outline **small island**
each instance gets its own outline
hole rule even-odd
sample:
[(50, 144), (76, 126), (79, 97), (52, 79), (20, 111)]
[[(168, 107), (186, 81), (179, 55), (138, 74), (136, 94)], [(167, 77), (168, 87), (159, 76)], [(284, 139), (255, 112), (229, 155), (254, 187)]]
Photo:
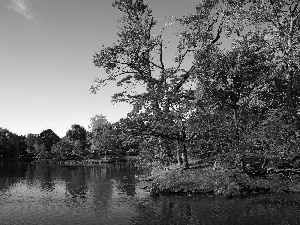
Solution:
[(247, 164), (240, 167), (229, 167), (224, 164), (215, 162), (214, 165), (196, 160), (191, 160), (191, 164), (189, 169), (184, 169), (177, 165), (173, 165), (168, 167), (155, 169), (147, 176), (140, 179), (140, 186), (149, 192), (151, 196), (155, 196), (163, 194), (184, 194), (189, 196), (197, 194), (207, 195), (222, 196), (227, 198), (236, 197), (247, 197), (251, 195), (269, 193), (289, 193), (300, 192), (300, 166), (299, 162), (294, 165), (292, 161), (278, 162), (276, 167), (271, 168), (271, 164), (265, 165), (261, 165), (261, 158), (254, 156), (243, 159), (248, 160)]

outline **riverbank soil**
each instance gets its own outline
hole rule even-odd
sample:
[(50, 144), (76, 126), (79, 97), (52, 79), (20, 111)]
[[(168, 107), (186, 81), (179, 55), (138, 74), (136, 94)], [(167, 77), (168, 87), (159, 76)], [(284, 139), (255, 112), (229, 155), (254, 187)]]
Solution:
[(300, 192), (300, 175), (296, 174), (287, 176), (282, 174), (267, 174), (263, 176), (252, 176), (244, 172), (242, 168), (230, 168), (221, 165), (215, 166), (204, 166), (195, 164), (190, 166), (191, 168), (185, 170), (175, 165), (167, 167), (154, 169), (149, 176), (140, 180), (141, 187), (147, 190), (152, 196), (171, 193), (185, 193), (189, 195), (196, 193), (212, 195), (221, 195), (227, 197), (242, 196), (246, 196), (259, 193), (265, 193), (269, 192), (274, 193), (281, 193)]

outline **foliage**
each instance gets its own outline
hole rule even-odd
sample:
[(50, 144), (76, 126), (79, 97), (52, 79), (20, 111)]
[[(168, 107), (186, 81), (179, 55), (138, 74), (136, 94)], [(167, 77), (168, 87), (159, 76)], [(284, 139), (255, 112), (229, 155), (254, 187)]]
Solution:
[(94, 133), (95, 132), (102, 133), (105, 128), (110, 124), (106, 118), (106, 117), (102, 115), (98, 115), (96, 114), (95, 116), (90, 119), (90, 123), (89, 128), (90, 132)]
[[(221, 113), (230, 115), (230, 109), (233, 123), (231, 134), (235, 130), (236, 136), (230, 139), (236, 141), (235, 147), (242, 155), (254, 151), (259, 154), (278, 154), (282, 155), (293, 154), (298, 154), (299, 150), (299, 126), (299, 64), (299, 6), (298, 1), (204, 1), (200, 2), (196, 8), (196, 13), (185, 16), (180, 21), (185, 27), (182, 33), (182, 45), (192, 45), (195, 50), (195, 58), (194, 65), (198, 71), (197, 96), (201, 122), (203, 139), (200, 136), (193, 144), (199, 146), (201, 138), (205, 147), (209, 144), (211, 139), (213, 143), (218, 143), (218, 137), (223, 136), (220, 128), (229, 125), (225, 118), (215, 125), (216, 136), (213, 131), (205, 135), (205, 120), (201, 115), (211, 116), (215, 114), (216, 109)], [(223, 50), (215, 43), (204, 48), (202, 43), (203, 37), (199, 33), (205, 26), (197, 21), (208, 15), (207, 23), (211, 23), (210, 31), (219, 31), (220, 35), (234, 38), (229, 50)], [(237, 152), (233, 151), (231, 156), (236, 157)], [(217, 145), (211, 148), (217, 150)]]
[[(247, 145), (249, 150), (256, 152), (256, 154), (263, 155), (270, 157), (277, 157), (286, 159), (291, 158), (299, 154), (300, 143), (297, 129), (296, 125), (292, 123), (293, 119), (291, 115), (287, 111), (283, 110), (273, 110), (273, 109), (265, 114), (265, 118), (262, 120), (254, 127), (246, 133), (245, 138), (246, 142), (245, 145)], [(249, 147), (252, 146), (252, 149)]]
[(50, 152), (53, 145), (59, 141), (60, 141), (60, 138), (50, 129), (48, 129), (43, 131), (39, 134), (31, 134), (31, 133), (27, 135), (25, 141), (26, 141), (27, 149), (26, 151), (30, 156), (40, 158), (46, 157), (47, 158), (51, 158), (51, 156)]
[(191, 155), (198, 158), (202, 157), (215, 159), (218, 155), (223, 155), (228, 153), (235, 149), (235, 133), (233, 132), (234, 128), (234, 124), (232, 120), (232, 113), (228, 111), (214, 109), (208, 112), (199, 110), (196, 117), (191, 125), (191, 128), (199, 131), (191, 143), (191, 152), (190, 150)]
[[(261, 0), (257, 1), (237, 1), (237, 5), (230, 1), (226, 1), (230, 7), (225, 10), (228, 18), (227, 20), (233, 22), (227, 26), (227, 30), (231, 35), (234, 30), (237, 35), (249, 32), (249, 29), (258, 31), (261, 38), (268, 41), (269, 45), (268, 48), (275, 53), (272, 57), (274, 68), (272, 68), (272, 73), (269, 79), (270, 84), (269, 89), (272, 95), (268, 96), (271, 103), (276, 103), (276, 107), (284, 108), (291, 115), (298, 130), (300, 130), (299, 103), (299, 83), (300, 79), (299, 74), (299, 49), (300, 9), (299, 2), (297, 1), (278, 0), (274, 1), (266, 1)], [(239, 21), (237, 23), (233, 21)]]
[[(247, 125), (247, 121), (241, 124), (241, 121), (244, 116), (241, 112), (247, 112), (247, 110), (262, 108), (266, 106), (265, 97), (268, 85), (267, 81), (272, 69), (271, 57), (273, 56), (273, 52), (269, 50), (267, 41), (263, 39), (256, 33), (250, 33), (233, 42), (229, 50), (220, 50), (217, 48), (212, 48), (208, 51), (199, 51), (195, 54), (196, 64), (199, 71), (198, 78), (199, 85), (198, 94), (198, 105), (201, 111), (207, 111), (207, 107), (216, 108), (220, 112), (232, 114), (232, 122), (233, 126), (232, 133), (235, 133), (235, 147), (239, 152), (241, 139), (241, 133)], [(211, 111), (208, 114), (215, 113)]]
[(6, 129), (2, 128), (0, 128), (0, 160), (1, 158), (6, 159), (11, 159), (18, 158), (24, 155), (25, 155), (25, 149), (26, 149), (24, 145), (24, 138), (23, 136), (19, 136), (13, 133)]
[(38, 146), (42, 144), (42, 143), (41, 139), (40, 139), (38, 134), (31, 134), (31, 133), (26, 136), (27, 153), (32, 156), (36, 156), (39, 152), (37, 148)]
[(67, 159), (69, 159), (78, 158), (82, 156), (82, 147), (79, 141), (71, 141), (67, 139), (62, 139), (62, 140), (53, 145), (51, 149), (51, 153), (53, 157), (66, 160)]
[(51, 148), (51, 152), (50, 153), (51, 157), (57, 158), (60, 159), (69, 159), (86, 157), (89, 153), (89, 149), (88, 148), (89, 146), (87, 141), (88, 133), (85, 129), (85, 128), (79, 125), (75, 124), (71, 126), (71, 128), (66, 132), (66, 136), (60, 140), (61, 141), (55, 143)]
[(22, 158), (29, 158), (29, 156), (26, 150), (27, 149), (26, 140), (26, 136), (21, 135), (17, 135), (16, 137), (18, 142), (18, 147), (19, 157)]
[(78, 141), (84, 144), (86, 143), (86, 136), (87, 134), (85, 128), (77, 124), (75, 124), (71, 126), (71, 130), (70, 128), (66, 133), (66, 136), (68, 140), (73, 141)]
[(75, 124), (71, 126), (71, 130), (70, 128), (66, 133), (66, 137), (68, 141), (73, 142), (74, 146), (76, 146), (76, 151), (78, 155), (87, 155), (88, 153), (88, 148), (87, 150), (88, 145), (87, 140), (87, 132), (84, 127), (81, 126), (77, 124)]
[(40, 133), (39, 137), (45, 146), (46, 151), (51, 151), (51, 147), (56, 143), (60, 141), (60, 140), (59, 136), (54, 133), (51, 129), (47, 129)]
[(34, 146), (36, 152), (38, 152), (38, 153), (35, 157), (35, 158), (40, 159), (47, 159), (51, 158), (50, 152), (47, 150), (44, 144), (44, 143), (39, 144), (35, 143)]
[(89, 139), (91, 151), (94, 155), (94, 156), (98, 156), (107, 154), (111, 151), (115, 150), (115, 144), (117, 137), (117, 136), (113, 134), (113, 129), (112, 124), (108, 122), (105, 116), (101, 115), (95, 115), (95, 116), (91, 118), (91, 123), (89, 127), (90, 131), (90, 137)]

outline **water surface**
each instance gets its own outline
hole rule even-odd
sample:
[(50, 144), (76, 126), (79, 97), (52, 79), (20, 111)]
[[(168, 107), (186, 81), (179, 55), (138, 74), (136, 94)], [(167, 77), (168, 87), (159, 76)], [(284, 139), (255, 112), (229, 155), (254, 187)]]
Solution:
[(96, 167), (31, 165), (27, 163), (12, 162), (8, 163), (0, 162), (0, 225), (11, 224), (43, 224), (47, 225), (54, 224), (175, 224), (300, 224), (300, 194), (284, 195), (266, 195), (247, 198), (238, 198), (229, 200), (221, 198), (200, 196), (164, 196), (153, 198), (137, 186), (137, 176), (144, 174), (127, 163), (113, 164), (106, 164)]

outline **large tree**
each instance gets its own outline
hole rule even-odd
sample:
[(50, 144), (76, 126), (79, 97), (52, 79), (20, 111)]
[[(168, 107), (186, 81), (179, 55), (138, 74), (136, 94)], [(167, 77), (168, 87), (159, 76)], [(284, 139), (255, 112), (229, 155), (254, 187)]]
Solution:
[[(195, 51), (195, 42), (189, 41), (185, 38), (188, 34), (184, 30), (178, 43), (177, 52), (172, 65), (168, 66), (165, 57), (171, 58), (165, 52), (169, 40), (164, 40), (163, 32), (167, 27), (162, 28), (160, 35), (154, 36), (156, 21), (152, 14), (151, 9), (141, 0), (116, 0), (113, 5), (123, 13), (123, 17), (119, 20), (120, 24), (118, 33), (119, 39), (116, 43), (108, 47), (103, 46), (99, 53), (95, 53), (94, 58), (94, 62), (95, 66), (106, 69), (107, 77), (95, 79), (96, 85), (90, 89), (94, 93), (108, 82), (116, 81), (118, 86), (124, 87), (123, 91), (114, 95), (113, 100), (118, 102), (123, 101), (131, 103), (133, 107), (132, 115), (137, 118), (147, 121), (146, 127), (146, 131), (152, 130), (145, 135), (157, 136), (162, 140), (175, 138), (179, 141), (179, 145), (186, 142), (186, 135), (182, 133), (185, 129), (183, 124), (187, 117), (180, 113), (188, 111), (177, 109), (190, 105), (195, 93), (192, 82), (196, 72), (195, 67), (189, 63), (186, 63), (191, 53)], [(201, 48), (208, 48), (219, 40), (221, 29), (212, 29), (217, 20), (207, 20), (212, 7), (207, 4), (202, 9), (203, 16), (194, 21), (201, 27), (197, 35), (197, 43), (201, 43)], [(187, 149), (183, 147), (183, 156), (184, 166), (188, 168), (187, 153)], [(169, 127), (177, 128), (171, 133)], [(181, 20), (181, 24), (185, 24), (187, 20)]]

